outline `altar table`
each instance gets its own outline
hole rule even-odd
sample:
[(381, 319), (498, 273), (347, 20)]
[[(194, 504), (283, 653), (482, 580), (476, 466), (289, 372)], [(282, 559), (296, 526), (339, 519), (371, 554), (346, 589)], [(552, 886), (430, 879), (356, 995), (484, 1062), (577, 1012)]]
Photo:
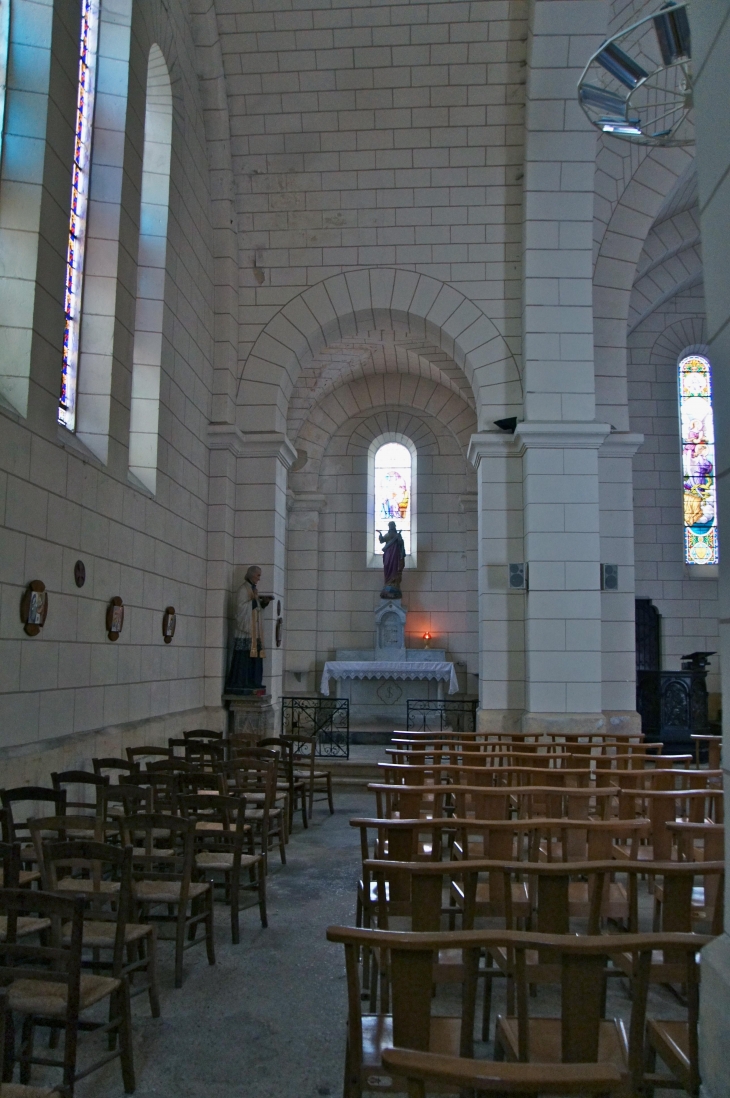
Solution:
[(362, 679), (427, 680), (437, 680), (449, 683), (448, 694), (458, 693), (459, 687), (454, 663), (446, 661), (409, 660), (338, 660), (326, 662), (323, 671), (320, 690), (324, 696), (329, 696), (330, 687), (329, 680)]

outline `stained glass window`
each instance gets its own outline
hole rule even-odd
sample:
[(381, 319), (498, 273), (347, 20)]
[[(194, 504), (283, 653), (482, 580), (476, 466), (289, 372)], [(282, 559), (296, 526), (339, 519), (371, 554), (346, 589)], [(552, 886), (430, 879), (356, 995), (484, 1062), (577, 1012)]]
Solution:
[(59, 404), (59, 422), (71, 430), (75, 430), (78, 359), (88, 199), (100, 12), (100, 0), (81, 0), (81, 22), (74, 154), (64, 304), (65, 318), (61, 396)]
[(378, 533), (386, 534), (389, 521), (394, 521), (404, 540), (406, 554), (411, 554), (412, 498), (412, 460), (410, 451), (406, 446), (395, 442), (383, 444), (376, 452), (374, 466), (374, 553), (381, 554), (383, 546), (379, 542)]
[(686, 563), (692, 565), (718, 564), (719, 552), (716, 506), (714, 427), (713, 419), (711, 367), (707, 358), (693, 353), (679, 361), (679, 399), (682, 452), (684, 533), (684, 555)]

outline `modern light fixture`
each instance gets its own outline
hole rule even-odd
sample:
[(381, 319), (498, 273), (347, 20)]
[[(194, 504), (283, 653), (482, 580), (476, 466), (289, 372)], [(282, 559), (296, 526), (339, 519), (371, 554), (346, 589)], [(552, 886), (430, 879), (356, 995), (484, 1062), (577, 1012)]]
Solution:
[(588, 61), (578, 83), (578, 100), (584, 112), (595, 127), (604, 133), (645, 145), (686, 145), (695, 141), (692, 120), (691, 43), (686, 1), (677, 3), (670, 0), (659, 11), (644, 17), (604, 42)]

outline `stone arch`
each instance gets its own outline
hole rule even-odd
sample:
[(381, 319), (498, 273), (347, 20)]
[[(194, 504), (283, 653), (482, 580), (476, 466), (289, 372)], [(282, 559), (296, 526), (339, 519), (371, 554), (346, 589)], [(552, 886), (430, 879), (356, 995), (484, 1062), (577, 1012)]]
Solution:
[(393, 374), (362, 377), (329, 393), (312, 411), (296, 439), (297, 450), (307, 455), (307, 461), (298, 472), (292, 474), (292, 485), (297, 489), (314, 490), (322, 458), (333, 436), (338, 433), (344, 424), (356, 417), (377, 413), (384, 423), (383, 430), (409, 433), (402, 427), (392, 425), (396, 418), (402, 425), (402, 416), (431, 416), (452, 436), (465, 461), (470, 438), (476, 429), (476, 412), (458, 395), (444, 386), (416, 375)]
[(650, 354), (650, 361), (658, 365), (665, 364), (676, 365), (679, 356), (684, 353), (697, 353), (709, 357), (709, 348), (706, 341), (706, 323), (704, 317), (698, 316), (682, 319), (664, 329), (654, 342)]
[(499, 330), (483, 311), (455, 288), (429, 276), (394, 268), (366, 268), (330, 277), (300, 293), (278, 312), (259, 336), (243, 368), (238, 395), (238, 426), (244, 430), (285, 430), (287, 407), (302, 363), (320, 352), (326, 345), (365, 330), (380, 328), (404, 330), (427, 338), (448, 354), (464, 371), (473, 390), (480, 420), (488, 408), (490, 416), (518, 414), (522, 407), (522, 385), (517, 363)]
[(628, 409), (626, 387), (626, 342), (631, 293), (637, 265), (647, 236), (668, 196), (683, 180), (693, 163), (693, 155), (682, 148), (670, 148), (653, 151), (641, 161), (614, 208), (599, 249), (594, 271), (593, 297), (594, 309), (594, 343), (597, 419), (607, 421), (620, 430), (628, 430)]

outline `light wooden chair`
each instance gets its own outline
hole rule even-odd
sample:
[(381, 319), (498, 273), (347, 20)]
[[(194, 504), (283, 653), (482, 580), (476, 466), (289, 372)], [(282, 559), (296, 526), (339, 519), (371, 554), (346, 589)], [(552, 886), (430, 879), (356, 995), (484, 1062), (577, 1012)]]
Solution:
[[(76, 1082), (115, 1059), (120, 1058), (125, 1091), (130, 1094), (135, 1088), (128, 985), (126, 979), (81, 973), (84, 903), (81, 897), (63, 896), (25, 889), (2, 889), (0, 893), (0, 910), (7, 918), (7, 938), (0, 946), (0, 981), (7, 989), (7, 1021), (11, 1011), (23, 1017), (21, 1047), (15, 1058), (19, 1063), (21, 1084), (29, 1084), (32, 1064), (62, 1068), (63, 1085), (71, 1096)], [(95, 1061), (81, 1070), (77, 1065), (78, 1034), (84, 1030), (93, 1030), (119, 1039), (117, 1047), (109, 1049)], [(48, 919), (54, 928), (49, 944), (35, 945), (17, 937), (16, 928), (19, 918), (28, 916)], [(40, 1026), (66, 1032), (62, 1056), (56, 1060), (47, 1054), (39, 1056), (34, 1053), (35, 1029)], [(100, 1023), (84, 1017), (89, 1008), (109, 1000), (110, 1014), (109, 1021)], [(64, 943), (57, 928), (62, 924), (70, 930)]]
[(385, 1048), (382, 1053), (383, 1067), (390, 1073), (406, 1080), (409, 1098), (425, 1098), (428, 1093), (442, 1094), (447, 1090), (470, 1093), (526, 1096), (555, 1095), (559, 1096), (576, 1095), (599, 1098), (623, 1098), (622, 1080), (619, 1071), (607, 1064), (582, 1064), (536, 1065), (520, 1063), (496, 1063), (492, 1061), (475, 1060), (396, 1048)]
[[(82, 897), (85, 905), (82, 946), (84, 951), (91, 950), (92, 957), (82, 964), (96, 972), (106, 971), (118, 979), (127, 978), (133, 997), (147, 991), (152, 1017), (160, 1017), (159, 989), (157, 970), (157, 935), (156, 926), (132, 922), (132, 848), (82, 840), (47, 842), (43, 845), (44, 890), (51, 892)], [(147, 983), (133, 987), (135, 974), (144, 972)], [(70, 927), (66, 926), (63, 935), (64, 945), (69, 941)], [(100, 954), (111, 954), (110, 960), (104, 960)]]
[[(232, 943), (237, 945), (240, 941), (239, 916), (240, 893), (243, 889), (257, 893), (261, 924), (264, 928), (268, 926), (266, 906), (266, 878), (263, 855), (254, 853), (250, 826), (246, 824), (246, 797), (231, 797), (205, 793), (184, 795), (180, 799), (180, 810), (185, 817), (195, 822), (195, 865), (198, 873), (210, 880), (212, 874), (221, 875), (225, 898), (230, 907)], [(250, 840), (250, 850), (246, 854), (243, 850), (245, 837)], [(249, 876), (248, 882), (241, 876), (245, 870)]]
[[(194, 880), (195, 821), (156, 813), (126, 816), (121, 822), (123, 843), (134, 846), (132, 861), (133, 895), (139, 913), (138, 920), (156, 924), (158, 928), (173, 927), (175, 943), (175, 987), (182, 987), (184, 951), (204, 941), (209, 965), (215, 965), (213, 905), (213, 887), (210, 881)], [(203, 939), (197, 938), (197, 928), (203, 922), (205, 933)]]

